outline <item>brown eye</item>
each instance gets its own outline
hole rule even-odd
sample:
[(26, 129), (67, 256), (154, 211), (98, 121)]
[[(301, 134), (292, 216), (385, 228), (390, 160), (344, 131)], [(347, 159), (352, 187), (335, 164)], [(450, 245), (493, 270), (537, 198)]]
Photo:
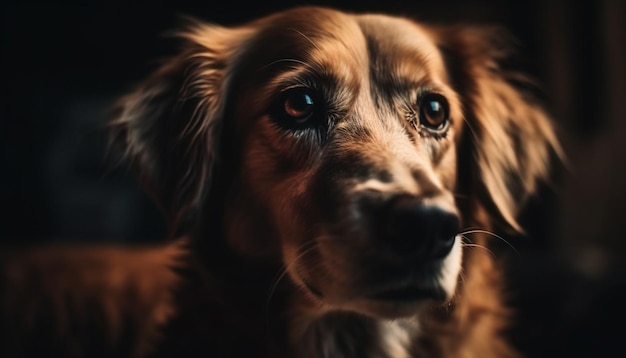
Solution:
[(430, 93), (425, 95), (421, 99), (419, 109), (419, 116), (420, 124), (430, 130), (438, 132), (441, 132), (445, 130), (449, 121), (449, 108), (447, 100), (439, 94)]
[(290, 119), (299, 124), (302, 124), (309, 120), (313, 115), (316, 103), (315, 102), (314, 97), (310, 90), (303, 88), (298, 88), (287, 91), (284, 95), (283, 106), (284, 114)]
[(278, 95), (269, 112), (270, 116), (277, 124), (283, 128), (291, 130), (300, 130), (308, 128), (318, 128), (325, 125), (326, 121), (326, 107), (316, 91), (307, 87), (296, 87), (287, 89)]

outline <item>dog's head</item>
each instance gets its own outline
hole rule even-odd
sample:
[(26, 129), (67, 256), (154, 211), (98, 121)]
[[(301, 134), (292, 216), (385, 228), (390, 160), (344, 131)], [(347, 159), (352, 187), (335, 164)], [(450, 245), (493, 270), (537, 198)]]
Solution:
[(447, 300), (454, 294), (462, 262), (461, 227), (486, 222), (477, 218), (482, 208), (493, 208), (492, 214), (517, 229), (515, 217), (523, 198), (534, 191), (537, 180), (546, 174), (550, 148), (557, 144), (545, 114), (511, 84), (496, 63), (502, 52), (494, 47), (493, 36), (479, 29), (426, 27), (406, 19), (377, 15), (351, 15), (320, 8), (301, 8), (281, 13), (234, 29), (197, 23), (182, 35), (187, 41), (182, 53), (168, 62), (135, 92), (123, 99), (113, 124), (114, 136), (137, 166), (140, 176), (174, 223), (206, 221), (207, 207), (219, 208), (224, 238), (230, 248), (240, 255), (282, 260), (291, 280), (314, 301), (327, 308), (349, 310), (382, 317), (397, 317), (411, 314), (427, 300)]

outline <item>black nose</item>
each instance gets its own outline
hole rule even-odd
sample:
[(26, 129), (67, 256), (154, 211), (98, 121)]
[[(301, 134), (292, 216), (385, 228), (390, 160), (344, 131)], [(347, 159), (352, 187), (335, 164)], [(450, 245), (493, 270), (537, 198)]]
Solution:
[(421, 258), (432, 259), (442, 258), (451, 251), (460, 226), (458, 215), (454, 212), (433, 203), (426, 203), (419, 198), (412, 196), (400, 196), (389, 202), (384, 230), (384, 239), (389, 247), (402, 253), (419, 255)]

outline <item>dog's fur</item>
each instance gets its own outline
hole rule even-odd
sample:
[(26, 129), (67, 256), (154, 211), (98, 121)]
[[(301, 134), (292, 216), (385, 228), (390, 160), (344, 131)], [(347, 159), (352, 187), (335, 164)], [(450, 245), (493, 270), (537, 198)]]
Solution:
[[(408, 19), (379, 15), (354, 15), (321, 8), (297, 8), (235, 28), (195, 23), (180, 35), (185, 40), (181, 53), (169, 60), (133, 93), (122, 99), (111, 125), (114, 138), (166, 215), (178, 241), (150, 248), (70, 248), (42, 249), (16, 255), (4, 261), (2, 309), (5, 353), (23, 355), (62, 351), (68, 356), (113, 356), (302, 357), (509, 357), (517, 355), (503, 337), (511, 314), (502, 301), (501, 273), (489, 252), (475, 247), (488, 245), (487, 233), (499, 222), (519, 231), (516, 217), (524, 201), (547, 174), (550, 154), (559, 150), (554, 131), (544, 111), (514, 85), (521, 77), (497, 65), (508, 53), (492, 28), (427, 26)], [(424, 99), (433, 94), (450, 111), (440, 126), (423, 121)], [(301, 121), (287, 114), (304, 114), (313, 107), (312, 117)], [(407, 222), (398, 213), (405, 205), (413, 212)], [(303, 94), (314, 104), (302, 104)], [(447, 244), (440, 240), (449, 232)]]

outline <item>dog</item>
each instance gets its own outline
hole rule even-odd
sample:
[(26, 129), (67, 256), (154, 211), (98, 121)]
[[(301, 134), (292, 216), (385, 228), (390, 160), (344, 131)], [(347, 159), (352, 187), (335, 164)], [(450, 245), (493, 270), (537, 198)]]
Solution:
[(517, 217), (525, 201), (549, 175), (551, 158), (559, 152), (558, 138), (549, 116), (519, 83), (523, 76), (498, 65), (511, 54), (501, 33), (488, 27), (423, 25), (411, 19), (380, 14), (350, 14), (327, 8), (307, 7), (283, 11), (235, 28), (194, 21), (179, 34), (183, 44), (180, 53), (169, 59), (137, 89), (119, 101), (110, 124), (113, 145), (121, 151), (168, 220), (173, 240), (148, 247), (44, 248), (13, 254), (2, 263), (4, 356), (35, 356), (60, 352), (66, 356), (348, 357), (516, 357), (518, 353), (505, 337), (513, 314), (506, 304), (501, 269), (486, 249), (495, 228), (521, 229)]

